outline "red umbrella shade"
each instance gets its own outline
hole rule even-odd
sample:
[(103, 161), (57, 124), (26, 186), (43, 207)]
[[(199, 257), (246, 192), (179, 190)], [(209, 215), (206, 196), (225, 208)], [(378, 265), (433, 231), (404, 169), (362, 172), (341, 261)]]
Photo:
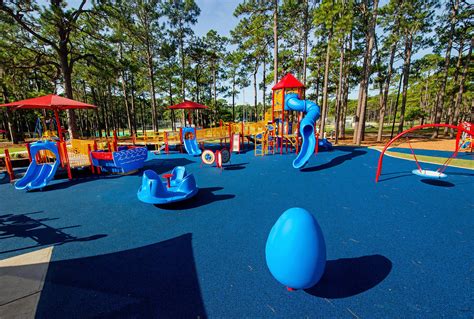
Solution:
[(9, 107), (17, 109), (50, 109), (55, 110), (78, 109), (93, 109), (97, 106), (92, 105), (59, 96), (52, 94), (44, 96), (23, 100), (19, 101), (5, 104), (1, 104), (0, 107)]
[(187, 110), (198, 109), (206, 109), (209, 107), (195, 102), (184, 100), (183, 102), (178, 104), (167, 107), (170, 109), (183, 109)]

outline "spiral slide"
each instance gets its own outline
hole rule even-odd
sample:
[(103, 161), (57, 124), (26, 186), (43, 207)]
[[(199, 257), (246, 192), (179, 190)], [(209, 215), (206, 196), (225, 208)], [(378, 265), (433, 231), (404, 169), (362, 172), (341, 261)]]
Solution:
[(314, 132), (314, 125), (320, 116), (320, 111), (319, 107), (315, 102), (307, 100), (300, 100), (297, 94), (291, 93), (285, 95), (285, 110), (289, 110), (303, 112), (306, 114), (300, 124), (300, 133), (302, 137), (302, 145), (299, 153), (293, 163), (293, 168), (300, 168), (304, 167), (313, 153), (316, 145), (316, 138)]

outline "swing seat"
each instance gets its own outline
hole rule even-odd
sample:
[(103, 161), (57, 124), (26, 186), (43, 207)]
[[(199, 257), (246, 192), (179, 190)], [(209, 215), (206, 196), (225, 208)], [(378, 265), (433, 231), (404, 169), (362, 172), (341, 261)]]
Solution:
[(433, 179), (439, 179), (446, 178), (447, 176), (447, 175), (441, 172), (429, 170), (422, 170), (416, 169), (412, 171), (412, 173), (421, 177)]

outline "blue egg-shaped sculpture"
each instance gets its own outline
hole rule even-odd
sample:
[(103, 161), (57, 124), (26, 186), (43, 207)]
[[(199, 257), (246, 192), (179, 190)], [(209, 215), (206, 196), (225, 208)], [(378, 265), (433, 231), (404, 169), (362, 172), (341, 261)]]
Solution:
[(271, 273), (275, 278), (278, 281), (289, 288), (296, 289), (305, 289), (314, 286), (320, 279), (324, 273), (326, 262), (326, 250), (324, 238), (320, 227), (313, 215), (304, 209), (300, 208), (290, 208), (281, 215), (272, 228), (267, 239), (265, 252), (267, 265)]

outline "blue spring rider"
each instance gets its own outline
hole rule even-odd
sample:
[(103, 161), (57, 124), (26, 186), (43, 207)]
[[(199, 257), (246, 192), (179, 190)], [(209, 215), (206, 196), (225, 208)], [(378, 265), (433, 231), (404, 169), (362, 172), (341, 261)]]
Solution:
[(152, 170), (147, 170), (143, 173), (142, 184), (137, 193), (138, 199), (143, 202), (151, 204), (167, 204), (188, 199), (196, 195), (198, 191), (198, 188), (193, 174), (188, 174), (184, 168), (186, 167), (178, 166), (173, 169), (172, 173), (163, 175), (164, 177), (168, 178), (168, 182), (164, 182), (156, 172)]
[(310, 288), (316, 284), (321, 278), (324, 272), (326, 263), (326, 250), (324, 238), (321, 230), (315, 218), (307, 210), (300, 208), (290, 208), (281, 215), (272, 228), (267, 239), (265, 252), (267, 265), (272, 275), (289, 290)]

